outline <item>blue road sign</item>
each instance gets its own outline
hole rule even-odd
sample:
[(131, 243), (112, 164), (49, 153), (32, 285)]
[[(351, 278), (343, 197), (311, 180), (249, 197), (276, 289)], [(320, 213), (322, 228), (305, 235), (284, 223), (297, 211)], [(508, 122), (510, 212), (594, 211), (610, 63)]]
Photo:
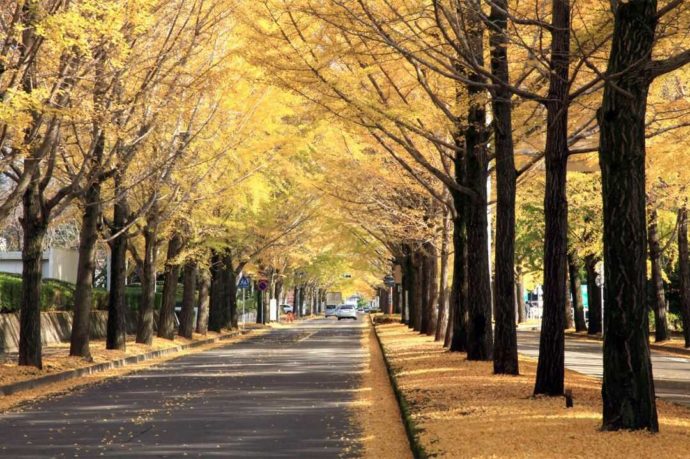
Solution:
[(238, 287), (241, 289), (246, 289), (250, 287), (250, 279), (247, 277), (242, 277), (239, 282)]

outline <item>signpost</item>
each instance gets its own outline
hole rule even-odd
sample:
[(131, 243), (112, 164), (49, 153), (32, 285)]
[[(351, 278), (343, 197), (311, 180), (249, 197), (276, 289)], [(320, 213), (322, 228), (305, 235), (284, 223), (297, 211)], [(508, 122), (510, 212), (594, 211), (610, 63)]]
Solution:
[(242, 328), (245, 329), (245, 295), (246, 289), (250, 287), (251, 283), (249, 277), (242, 276), (239, 281), (238, 286), (242, 291)]

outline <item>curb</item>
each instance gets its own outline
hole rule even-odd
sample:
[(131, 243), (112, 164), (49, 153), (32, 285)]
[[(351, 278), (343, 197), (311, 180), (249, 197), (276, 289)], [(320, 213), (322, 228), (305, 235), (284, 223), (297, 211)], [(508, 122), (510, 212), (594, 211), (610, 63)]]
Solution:
[(0, 386), (0, 394), (7, 396), (23, 391), (34, 389), (50, 384), (80, 377), (145, 361), (186, 350), (221, 341), (244, 333), (240, 331), (236, 331), (230, 333), (169, 348), (149, 352), (93, 365), (48, 375), (34, 379), (19, 382), (2, 386)]
[(393, 370), (380, 338), (378, 332), (373, 316), (370, 315), (370, 323), (373, 328), (376, 339), (382, 354), (392, 388), (400, 410), (402, 421), (404, 425), (411, 451), (415, 459), (426, 459), (430, 457), (419, 440), (418, 433), (419, 430), (410, 416), (408, 403), (399, 387)]

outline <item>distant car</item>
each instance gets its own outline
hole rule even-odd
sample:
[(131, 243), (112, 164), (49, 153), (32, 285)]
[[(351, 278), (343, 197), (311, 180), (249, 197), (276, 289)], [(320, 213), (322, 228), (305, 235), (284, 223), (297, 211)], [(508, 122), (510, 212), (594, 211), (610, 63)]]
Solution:
[(337, 311), (338, 306), (336, 305), (327, 305), (325, 309), (325, 316), (326, 318), (331, 317), (337, 317), (336, 311)]
[(339, 306), (336, 311), (336, 316), (338, 320), (345, 319), (352, 319), (357, 320), (357, 314), (356, 307), (352, 305), (348, 304), (344, 304)]
[(280, 306), (282, 307), (283, 313), (287, 314), (293, 312), (293, 307), (292, 305), (284, 304)]
[(370, 305), (366, 305), (365, 307), (364, 305), (363, 312), (365, 313), (369, 313), (371, 311), (371, 307)]

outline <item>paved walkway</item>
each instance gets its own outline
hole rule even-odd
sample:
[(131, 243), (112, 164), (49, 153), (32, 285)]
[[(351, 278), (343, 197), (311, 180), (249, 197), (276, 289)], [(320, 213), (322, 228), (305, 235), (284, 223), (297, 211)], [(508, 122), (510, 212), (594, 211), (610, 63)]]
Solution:
[[(652, 363), (655, 382), (656, 395), (669, 401), (690, 406), (690, 359), (681, 357), (670, 356), (664, 353), (652, 351)], [(602, 343), (597, 341), (580, 339), (566, 336), (566, 343), (565, 364), (567, 368), (599, 378), (603, 378), (603, 366)], [(534, 357), (538, 357), (539, 351), (539, 331), (518, 331), (518, 344), (520, 353)]]
[(65, 396), (39, 402), (20, 411), (0, 415), (0, 457), (173, 457), (182, 456), (205, 457), (357, 457), (360, 451), (356, 440), (361, 434), (350, 425), (347, 405), (354, 397), (365, 355), (360, 342), (364, 321), (351, 322), (320, 319), (304, 322), (235, 344), (173, 360), (140, 372), (94, 385)]

